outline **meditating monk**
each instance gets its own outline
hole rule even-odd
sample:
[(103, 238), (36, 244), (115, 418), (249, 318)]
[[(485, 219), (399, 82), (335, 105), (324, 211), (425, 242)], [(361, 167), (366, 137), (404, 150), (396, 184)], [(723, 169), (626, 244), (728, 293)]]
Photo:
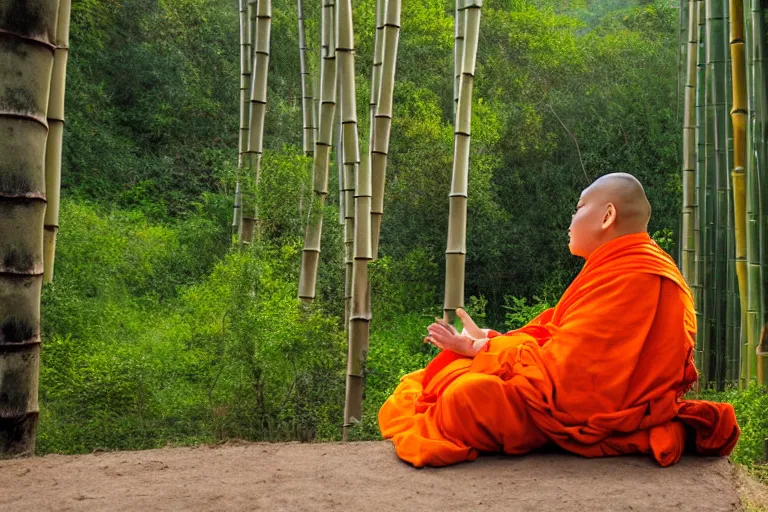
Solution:
[(444, 350), (423, 369), (405, 376), (380, 411), (378, 419), (383, 436), (393, 441), (398, 457), (416, 466), (440, 466), (476, 459), (480, 452), (525, 453), (553, 443), (571, 452), (589, 457), (639, 453), (650, 454), (662, 467), (676, 463), (687, 446), (703, 455), (728, 455), (741, 434), (731, 404), (681, 399), (698, 378), (693, 357), (696, 323), (692, 294), (673, 261), (649, 236), (646, 229), (652, 211), (641, 184), (630, 174), (614, 173), (601, 177), (581, 193), (569, 230), (571, 253), (586, 259), (585, 265), (554, 308), (547, 310), (522, 328), (504, 334), (479, 328), (463, 310), (456, 311), (466, 329), (461, 333), (441, 323), (430, 324), (427, 340)]

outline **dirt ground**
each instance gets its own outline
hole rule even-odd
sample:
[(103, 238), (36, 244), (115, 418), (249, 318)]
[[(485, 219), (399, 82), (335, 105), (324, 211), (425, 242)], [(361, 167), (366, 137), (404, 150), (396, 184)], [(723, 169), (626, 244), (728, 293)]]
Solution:
[(486, 456), (474, 462), (438, 469), (416, 469), (399, 461), (390, 442), (301, 444), (228, 443), (224, 445), (128, 452), (107, 452), (76, 456), (56, 455), (0, 462), (0, 511), (220, 511), (281, 510), (431, 511), (482, 510), (529, 511), (725, 511), (744, 510), (738, 495), (748, 495), (746, 510), (761, 510), (765, 491), (724, 459), (686, 456), (680, 464), (663, 470), (648, 457), (626, 457), (606, 459), (586, 459), (566, 454), (539, 454), (520, 457)]

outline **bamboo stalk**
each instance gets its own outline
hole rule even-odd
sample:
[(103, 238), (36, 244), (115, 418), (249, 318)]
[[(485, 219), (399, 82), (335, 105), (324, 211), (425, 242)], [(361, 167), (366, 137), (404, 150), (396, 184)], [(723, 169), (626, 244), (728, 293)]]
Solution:
[[(746, 77), (744, 53), (745, 48), (743, 9), (743, 0), (730, 0), (730, 39), (733, 106), (731, 110), (731, 117), (733, 129), (733, 159), (732, 182), (734, 213), (735, 243), (735, 262), (739, 291), (742, 331), (746, 336), (747, 298), (746, 220), (746, 190), (745, 186), (747, 102), (746, 97)], [(739, 380), (741, 387), (748, 381), (748, 354), (740, 350)]]
[(759, 336), (756, 340), (757, 344), (756, 370), (758, 385), (768, 385), (768, 341), (766, 337), (766, 275), (768, 271), (768, 254), (766, 254), (767, 233), (765, 228), (768, 211), (768, 195), (764, 191), (768, 183), (768, 126), (768, 100), (766, 72), (765, 54), (766, 50), (764, 12), (759, 0), (751, 0), (751, 24), (753, 44), (752, 53), (754, 78), (755, 112), (752, 135), (755, 158), (755, 179), (757, 196), (758, 234), (758, 251), (760, 271), (759, 289), (756, 293), (760, 294), (758, 325), (754, 327)]
[(302, 256), (299, 290), (299, 298), (309, 301), (314, 300), (316, 293), (316, 279), (321, 247), (322, 226), (324, 205), (328, 194), (328, 177), (331, 149), (333, 141), (333, 129), (336, 112), (337, 80), (336, 50), (328, 51), (330, 43), (328, 26), (334, 27), (334, 1), (325, 0), (323, 4), (321, 27), (323, 55), (321, 63), (320, 97), (321, 101), (320, 123), (318, 136), (315, 145), (313, 165), (313, 186), (315, 198), (311, 206)]
[(712, 120), (714, 151), (714, 250), (713, 314), (714, 326), (714, 377), (718, 390), (723, 390), (727, 358), (726, 328), (727, 318), (727, 274), (728, 266), (727, 253), (728, 191), (726, 185), (728, 178), (726, 151), (726, 127), (727, 109), (725, 99), (726, 95), (724, 29), (723, 0), (708, 0), (707, 25), (709, 40), (707, 61), (710, 68), (712, 84), (712, 112), (714, 116)]
[(752, 34), (752, 21), (751, 8), (748, 3), (743, 15), (745, 41), (752, 44), (745, 44), (747, 118), (745, 130), (745, 143), (746, 149), (745, 174), (746, 246), (747, 272), (747, 295), (746, 338), (742, 351), (742, 375), (745, 388), (750, 384), (756, 373), (756, 348), (760, 333), (760, 324), (759, 317), (762, 297), (760, 275), (758, 223), (758, 203), (757, 172), (753, 141), (755, 113), (755, 84), (753, 55), (756, 42)]
[(464, 305), (464, 281), (466, 250), (466, 233), (467, 211), (472, 104), (472, 93), (478, 42), (482, 0), (468, 0), (463, 9), (465, 33), (462, 56), (461, 77), (459, 88), (459, 99), (455, 123), (454, 156), (451, 190), (449, 197), (449, 223), (446, 254), (446, 268), (444, 310), (444, 317), (451, 322), (455, 319), (455, 310)]
[(232, 232), (236, 235), (240, 233), (242, 218), (242, 206), (241, 173), (244, 164), (248, 141), (250, 92), (249, 92), (251, 72), (251, 66), (250, 26), (246, 0), (239, 0), (240, 42), (240, 67), (241, 71), (240, 90), (240, 114), (238, 148), (238, 164), (233, 213)]
[(302, 0), (297, 0), (298, 22), (299, 56), (301, 81), (303, 131), (303, 150), (306, 156), (312, 156), (315, 148), (315, 128), (313, 111), (314, 107), (314, 100), (309, 72), (307, 68), (306, 59), (307, 50), (306, 43), (304, 19)]
[(57, 18), (57, 27), (56, 31), (54, 65), (52, 72), (48, 110), (48, 123), (49, 129), (46, 147), (46, 196), (47, 204), (44, 225), (44, 284), (53, 282), (56, 241), (59, 224), (59, 215), (62, 151), (64, 127), (64, 106), (66, 82), (66, 68), (68, 59), (71, 0), (60, 0)]
[(241, 187), (239, 179), (236, 183), (235, 193), (234, 200), (234, 207), (232, 227), (232, 233), (236, 235), (239, 231), (242, 221), (242, 198)]
[(454, 23), (454, 57), (453, 106), (453, 115), (454, 123), (458, 109), (459, 95), (461, 76), (462, 62), (463, 62), (465, 31), (465, 17), (464, 13), (463, 0), (455, 0)]
[(4, 212), (0, 216), (0, 440), (0, 457), (34, 453), (36, 429), (38, 420), (38, 387), (40, 340), (40, 300), (44, 269), (44, 223), (46, 207), (46, 140), (48, 136), (47, 110), (49, 102), (57, 33), (58, 0), (0, 3), (0, 134), (0, 209)]
[(384, 204), (384, 199), (386, 180), (386, 172), (393, 112), (393, 97), (401, 18), (401, 0), (388, 0), (384, 21), (383, 64), (381, 84), (374, 122), (375, 128), (371, 144), (372, 150), (371, 164), (372, 168), (373, 191), (372, 214), (371, 220), (372, 228), (372, 252), (375, 259), (378, 255), (378, 251)]
[[(263, 135), (267, 101), (267, 78), (270, 54), (271, 26), (271, 0), (261, 0), (256, 4), (255, 13), (256, 20), (255, 27), (255, 34), (253, 35), (254, 47), (249, 115), (249, 135), (247, 151), (248, 157), (248, 164), (252, 172), (254, 187), (253, 194), (257, 199), (261, 170), (261, 162), (263, 151)], [(253, 217), (243, 217), (243, 232), (246, 228), (255, 230), (250, 233), (241, 233), (241, 239), (244, 243), (254, 238), (254, 233), (258, 232), (259, 216), (257, 203), (254, 199), (254, 205), (248, 209), (253, 212)], [(246, 223), (246, 218), (251, 219)]]
[[(371, 170), (373, 183), (372, 184), (372, 193), (375, 197), (376, 192), (376, 187), (375, 178), (373, 175), (373, 149), (376, 131), (376, 112), (380, 94), (382, 73), (384, 37), (384, 21), (386, 4), (386, 0), (376, 0), (376, 25), (372, 71), (371, 86), (369, 105), (369, 131), (368, 150), (365, 158), (363, 162)], [(374, 260), (377, 255), (377, 250), (374, 250), (372, 238), (372, 251)], [(373, 222), (373, 212), (371, 221), (372, 230), (376, 230)], [(372, 213), (373, 209), (374, 198), (372, 201)]]
[(683, 184), (682, 261), (682, 267), (683, 275), (687, 282), (694, 283), (694, 271), (696, 260), (695, 234), (694, 230), (695, 220), (696, 147), (695, 134), (696, 129), (695, 106), (696, 80), (698, 48), (698, 9), (697, 0), (688, 0), (689, 37), (686, 63), (686, 80), (684, 97), (683, 140), (683, 159), (682, 180)]
[(347, 216), (347, 238), (352, 234), (353, 250), (351, 309), (349, 317), (347, 378), (343, 430), (343, 440), (348, 439), (350, 429), (361, 421), (366, 358), (369, 344), (370, 310), (368, 269), (367, 265), (371, 258), (370, 230), (371, 184), (370, 169), (360, 165), (360, 159), (355, 86), (354, 38), (351, 0), (338, 0), (337, 5), (337, 57), (342, 86), (341, 109), (344, 143), (345, 181), (354, 179), (353, 200), (347, 195), (347, 209), (352, 210), (352, 217)]
[(705, 128), (706, 124), (705, 99), (706, 82), (705, 77), (705, 16), (703, 0), (697, 0), (696, 4), (698, 28), (697, 72), (695, 107), (696, 115), (696, 171), (695, 175), (696, 191), (694, 214), (695, 218), (694, 232), (695, 236), (695, 261), (693, 289), (698, 328), (695, 347), (696, 365), (702, 372), (701, 382), (705, 380), (703, 375), (704, 361), (703, 341), (705, 330), (704, 312), (706, 301), (706, 289), (704, 285), (705, 265), (706, 265), (704, 237), (706, 220), (705, 181), (706, 166), (705, 155)]
[(738, 302), (737, 281), (735, 258), (735, 235), (733, 194), (731, 176), (733, 168), (733, 130), (730, 113), (732, 108), (732, 92), (730, 39), (729, 0), (722, 2), (722, 12), (724, 24), (722, 46), (725, 63), (722, 70), (724, 86), (723, 92), (725, 109), (722, 113), (724, 126), (724, 164), (721, 178), (725, 192), (724, 202), (726, 207), (723, 214), (725, 219), (725, 299), (725, 319), (724, 323), (725, 335), (725, 365), (723, 375), (723, 384), (736, 382), (738, 378), (739, 343), (740, 309)]
[[(345, 225), (346, 221), (346, 202), (344, 178), (343, 149), (343, 133), (340, 113), (341, 109), (337, 107), (336, 112), (335, 126), (336, 132), (336, 148), (335, 152), (338, 177), (339, 199), (339, 225)], [(342, 94), (339, 76), (337, 72), (337, 103), (340, 103)], [(348, 319), (346, 315), (344, 325), (347, 325)]]
[(712, 38), (711, 27), (709, 21), (711, 10), (711, 0), (704, 0), (705, 16), (705, 77), (704, 100), (704, 171), (702, 184), (704, 199), (703, 209), (704, 213), (703, 224), (703, 285), (705, 292), (703, 307), (703, 317), (704, 323), (699, 328), (703, 331), (702, 344), (702, 360), (701, 377), (704, 383), (709, 383), (715, 376), (715, 359), (712, 357), (715, 349), (715, 323), (714, 304), (716, 299), (715, 280), (714, 273), (716, 268), (714, 251), (715, 245), (715, 223), (716, 219), (715, 204), (715, 177), (716, 173), (714, 137), (715, 125), (715, 106), (713, 97), (714, 79), (714, 65), (711, 54)]

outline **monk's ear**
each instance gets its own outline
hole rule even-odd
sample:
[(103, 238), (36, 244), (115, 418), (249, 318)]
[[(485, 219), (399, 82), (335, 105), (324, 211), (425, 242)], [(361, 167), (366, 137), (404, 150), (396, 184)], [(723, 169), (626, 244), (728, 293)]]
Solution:
[(609, 202), (606, 207), (606, 210), (603, 219), (602, 224), (602, 228), (606, 229), (615, 223), (617, 214), (616, 209), (614, 204)]

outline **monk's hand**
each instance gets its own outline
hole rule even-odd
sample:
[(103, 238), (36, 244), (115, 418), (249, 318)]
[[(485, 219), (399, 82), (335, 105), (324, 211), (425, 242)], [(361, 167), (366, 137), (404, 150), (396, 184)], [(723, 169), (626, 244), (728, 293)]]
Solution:
[(477, 339), (481, 339), (486, 337), (486, 335), (476, 324), (466, 311), (459, 307), (456, 311), (457, 315), (462, 322), (464, 328), (470, 337)]
[(433, 323), (427, 328), (429, 335), (425, 340), (444, 350), (449, 350), (458, 354), (467, 356), (474, 357), (482, 346), (476, 347), (475, 339), (459, 334), (456, 329), (439, 323)]

